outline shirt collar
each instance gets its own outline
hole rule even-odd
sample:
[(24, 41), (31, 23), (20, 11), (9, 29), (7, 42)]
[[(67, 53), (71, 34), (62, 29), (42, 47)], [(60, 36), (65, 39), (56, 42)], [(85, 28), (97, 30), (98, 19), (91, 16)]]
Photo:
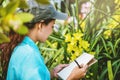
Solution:
[(28, 36), (25, 36), (22, 42), (22, 43), (26, 43), (27, 44), (35, 49), (39, 50), (37, 46), (33, 40)]

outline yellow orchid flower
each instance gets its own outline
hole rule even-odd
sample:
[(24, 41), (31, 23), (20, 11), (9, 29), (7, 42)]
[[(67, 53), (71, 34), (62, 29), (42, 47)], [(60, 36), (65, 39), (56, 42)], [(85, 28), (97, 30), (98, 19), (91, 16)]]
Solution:
[(72, 35), (68, 34), (66, 35), (65, 36), (65, 42), (70, 42), (71, 40), (71, 36)]

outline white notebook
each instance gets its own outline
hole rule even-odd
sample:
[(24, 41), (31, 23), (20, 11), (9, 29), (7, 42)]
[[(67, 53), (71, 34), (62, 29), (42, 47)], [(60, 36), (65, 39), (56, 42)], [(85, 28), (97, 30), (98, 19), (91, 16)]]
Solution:
[[(96, 62), (97, 61), (94, 57), (93, 55), (87, 53), (83, 53), (83, 54), (79, 56), (79, 57), (75, 59), (78, 63), (79, 65), (83, 64), (86, 65), (86, 63), (89, 67), (90, 66)], [(66, 67), (59, 72), (57, 73), (60, 78), (64, 80), (66, 80), (72, 71), (75, 67), (76, 66), (78, 66), (76, 62), (74, 61), (70, 63), (69, 66)]]

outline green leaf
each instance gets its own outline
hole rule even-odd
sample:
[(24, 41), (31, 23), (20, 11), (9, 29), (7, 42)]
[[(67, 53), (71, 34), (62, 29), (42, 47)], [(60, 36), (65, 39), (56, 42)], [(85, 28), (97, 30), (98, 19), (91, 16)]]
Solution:
[(9, 42), (10, 40), (5, 34), (1, 33), (0, 34), (0, 44), (5, 42)]
[(114, 74), (114, 79), (115, 77), (118, 72), (120, 68), (120, 59), (119, 59), (115, 61), (114, 61), (113, 65), (118, 65), (115, 67)]
[(112, 52), (114, 56), (112, 57), (116, 57), (116, 54), (114, 50), (114, 46), (112, 42), (109, 41), (108, 44), (111, 48)]
[(120, 46), (118, 45), (120, 42), (120, 38), (118, 38), (115, 43), (114, 47), (115, 53), (116, 51), (116, 49)]
[(90, 41), (92, 42), (91, 45), (90, 49), (93, 50), (93, 49), (98, 42), (99, 40), (99, 36), (95, 38), (94, 41)]
[(109, 61), (107, 61), (108, 72), (109, 80), (115, 80), (113, 78), (113, 74), (112, 67), (110, 59)]
[(0, 2), (1, 4), (3, 0), (0, 0)]
[(19, 0), (16, 0), (12, 1), (7, 5), (5, 9), (6, 9), (6, 12), (7, 14), (14, 13), (19, 5)]
[(24, 13), (26, 12), (22, 13), (18, 13), (17, 15), (23, 23), (28, 22), (32, 20), (34, 16), (32, 14), (28, 13)]
[(57, 49), (48, 48), (44, 47), (40, 47), (41, 50), (52, 51), (57, 51)]
[(19, 6), (21, 8), (28, 8), (28, 5), (26, 4), (26, 0), (21, 0)]
[(28, 28), (26, 26), (22, 25), (15, 31), (18, 33), (23, 35), (28, 33)]
[(109, 58), (112, 59), (112, 55), (111, 57), (108, 53), (102, 53), (107, 57), (105, 58)]
[(103, 43), (103, 45), (107, 53), (109, 53), (108, 50), (107, 45), (104, 39), (102, 38), (104, 37), (100, 37)]
[(3, 30), (1, 26), (0, 27), (0, 33), (3, 33)]
[(0, 7), (0, 16), (5, 16), (6, 13), (5, 8)]
[(53, 36), (49, 36), (49, 38), (55, 40), (59, 42), (63, 42), (63, 40), (55, 37)]
[(50, 3), (49, 0), (35, 0), (39, 3), (44, 4), (49, 4)]
[(100, 78), (99, 76), (99, 80), (104, 80), (104, 78), (107, 73), (107, 68), (103, 68), (105, 69), (101, 72)]

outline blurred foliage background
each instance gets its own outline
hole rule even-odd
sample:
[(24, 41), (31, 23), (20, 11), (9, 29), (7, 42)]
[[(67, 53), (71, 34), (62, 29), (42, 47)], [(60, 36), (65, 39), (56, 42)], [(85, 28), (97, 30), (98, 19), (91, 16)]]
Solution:
[[(44, 56), (45, 62), (49, 69), (51, 69), (57, 65), (63, 63), (67, 63), (67, 64), (74, 60), (77, 56), (81, 55), (84, 52), (94, 55), (98, 62), (90, 67), (88, 71), (86, 76), (81, 80), (120, 80), (120, 76), (119, 78), (120, 72), (120, 29), (120, 0), (68, 0), (49, 0), (51, 1), (45, 0), (35, 0), (38, 2), (36, 3), (41, 3), (46, 4), (51, 3), (55, 6), (57, 10), (68, 13), (69, 14), (69, 18), (65, 21), (56, 21), (56, 25), (55, 25), (53, 34), (50, 35), (48, 40), (44, 43), (36, 43), (40, 49), (43, 56)], [(26, 34), (28, 30), (23, 24), (25, 22), (29, 21), (34, 17), (31, 14), (23, 12), (19, 13), (15, 11), (19, 8), (26, 9), (30, 7), (26, 4), (26, 0), (0, 0), (0, 44), (10, 41), (8, 37), (6, 36), (9, 34), (10, 30), (13, 30), (18, 33), (22, 35), (22, 34)]]

